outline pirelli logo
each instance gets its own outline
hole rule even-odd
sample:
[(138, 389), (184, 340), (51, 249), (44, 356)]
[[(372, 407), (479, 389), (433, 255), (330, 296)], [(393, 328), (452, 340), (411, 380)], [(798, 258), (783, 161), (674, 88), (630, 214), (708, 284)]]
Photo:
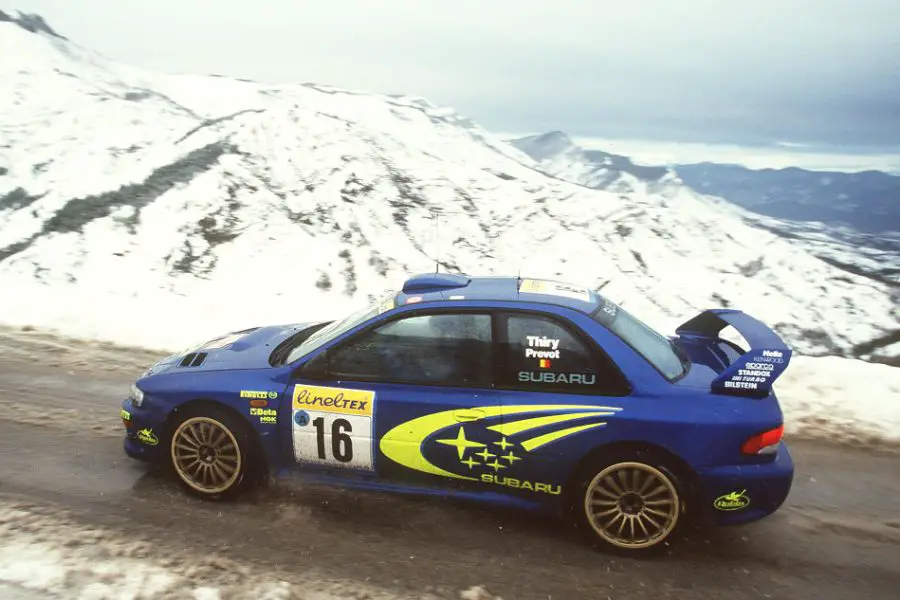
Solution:
[(294, 387), (293, 400), (293, 410), (307, 410), (320, 411), (351, 415), (371, 416), (373, 411), (373, 404), (375, 395), (374, 391), (342, 388), (322, 387), (316, 386), (298, 385)]

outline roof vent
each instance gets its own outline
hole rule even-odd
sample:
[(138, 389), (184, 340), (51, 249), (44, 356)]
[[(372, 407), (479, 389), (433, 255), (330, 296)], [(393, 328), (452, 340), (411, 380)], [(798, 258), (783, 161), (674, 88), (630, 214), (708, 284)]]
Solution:
[(406, 281), (403, 286), (402, 292), (407, 293), (419, 293), (464, 287), (468, 285), (471, 280), (469, 276), (446, 273), (428, 273), (413, 276)]

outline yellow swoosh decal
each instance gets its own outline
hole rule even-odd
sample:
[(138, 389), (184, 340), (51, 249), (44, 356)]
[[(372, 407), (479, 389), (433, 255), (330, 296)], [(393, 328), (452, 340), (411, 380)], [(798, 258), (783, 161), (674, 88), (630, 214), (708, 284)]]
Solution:
[(589, 429), (598, 427), (605, 426), (607, 422), (601, 422), (584, 425), (576, 426), (561, 430), (552, 432), (526, 440), (521, 443), (522, 447), (529, 452), (535, 449), (573, 434)]
[[(380, 440), (379, 448), (386, 457), (403, 466), (417, 471), (451, 478), (474, 481), (479, 479), (450, 472), (435, 465), (426, 459), (422, 453), (422, 444), (427, 437), (446, 427), (461, 424), (455, 419), (456, 408), (416, 418), (397, 425), (386, 433)], [(477, 407), (483, 414), (482, 418), (546, 411), (577, 410), (597, 412), (617, 411), (621, 408), (584, 405), (514, 405), (512, 406), (495, 406)]]
[(545, 426), (588, 417), (599, 416), (606, 416), (614, 414), (613, 412), (604, 412), (595, 411), (591, 412), (585, 412), (571, 413), (532, 418), (506, 423), (504, 423), (486, 428), (490, 430), (508, 436)]

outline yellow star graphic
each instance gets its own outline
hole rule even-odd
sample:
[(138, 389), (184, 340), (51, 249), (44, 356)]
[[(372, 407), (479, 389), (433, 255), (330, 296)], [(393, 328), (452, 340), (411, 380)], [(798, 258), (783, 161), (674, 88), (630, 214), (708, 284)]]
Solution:
[(488, 466), (492, 468), (496, 471), (507, 468), (506, 466), (501, 464), (496, 460), (495, 460), (491, 463), (486, 463), (486, 466)]
[(495, 446), (496, 445), (497, 445), (501, 447), (501, 449), (505, 451), (508, 447), (510, 447), (514, 446), (514, 444), (507, 442), (507, 441), (506, 437), (503, 437), (500, 442), (493, 442)]
[(486, 463), (489, 458), (493, 458), (497, 455), (491, 453), (485, 448), (480, 452), (476, 452), (475, 455), (482, 457)]
[(464, 464), (468, 465), (470, 469), (471, 470), (474, 466), (479, 464), (478, 461), (473, 460), (471, 456), (465, 460), (461, 460), (461, 463)]
[(459, 458), (461, 461), (467, 448), (476, 448), (485, 447), (485, 444), (466, 439), (463, 426), (462, 428), (461, 426), (457, 436), (455, 439), (445, 439), (437, 440), (438, 443), (456, 447), (458, 451)]
[(511, 464), (518, 460), (522, 460), (521, 458), (515, 455), (511, 451), (505, 455), (501, 456), (501, 458), (508, 460)]

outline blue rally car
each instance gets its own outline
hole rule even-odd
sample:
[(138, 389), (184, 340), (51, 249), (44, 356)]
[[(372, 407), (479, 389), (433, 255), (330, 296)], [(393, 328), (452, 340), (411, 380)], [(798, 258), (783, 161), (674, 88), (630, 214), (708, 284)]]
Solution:
[[(593, 290), (556, 281), (434, 273), (410, 277), (399, 291), (340, 321), (262, 327), (234, 332), (158, 362), (137, 380), (120, 411), (127, 432), (123, 448), (131, 458), (167, 461), (187, 490), (206, 499), (228, 499), (262, 478), (294, 468), (329, 481), (388, 490), (449, 494), (565, 512), (600, 544), (631, 553), (662, 547), (681, 523), (738, 524), (758, 520), (778, 510), (791, 490), (794, 466), (783, 436), (783, 414), (771, 386), (789, 364), (792, 352), (772, 329), (739, 310), (706, 310), (682, 324), (671, 338), (660, 334)], [(730, 325), (750, 346), (745, 349), (719, 336)]]

